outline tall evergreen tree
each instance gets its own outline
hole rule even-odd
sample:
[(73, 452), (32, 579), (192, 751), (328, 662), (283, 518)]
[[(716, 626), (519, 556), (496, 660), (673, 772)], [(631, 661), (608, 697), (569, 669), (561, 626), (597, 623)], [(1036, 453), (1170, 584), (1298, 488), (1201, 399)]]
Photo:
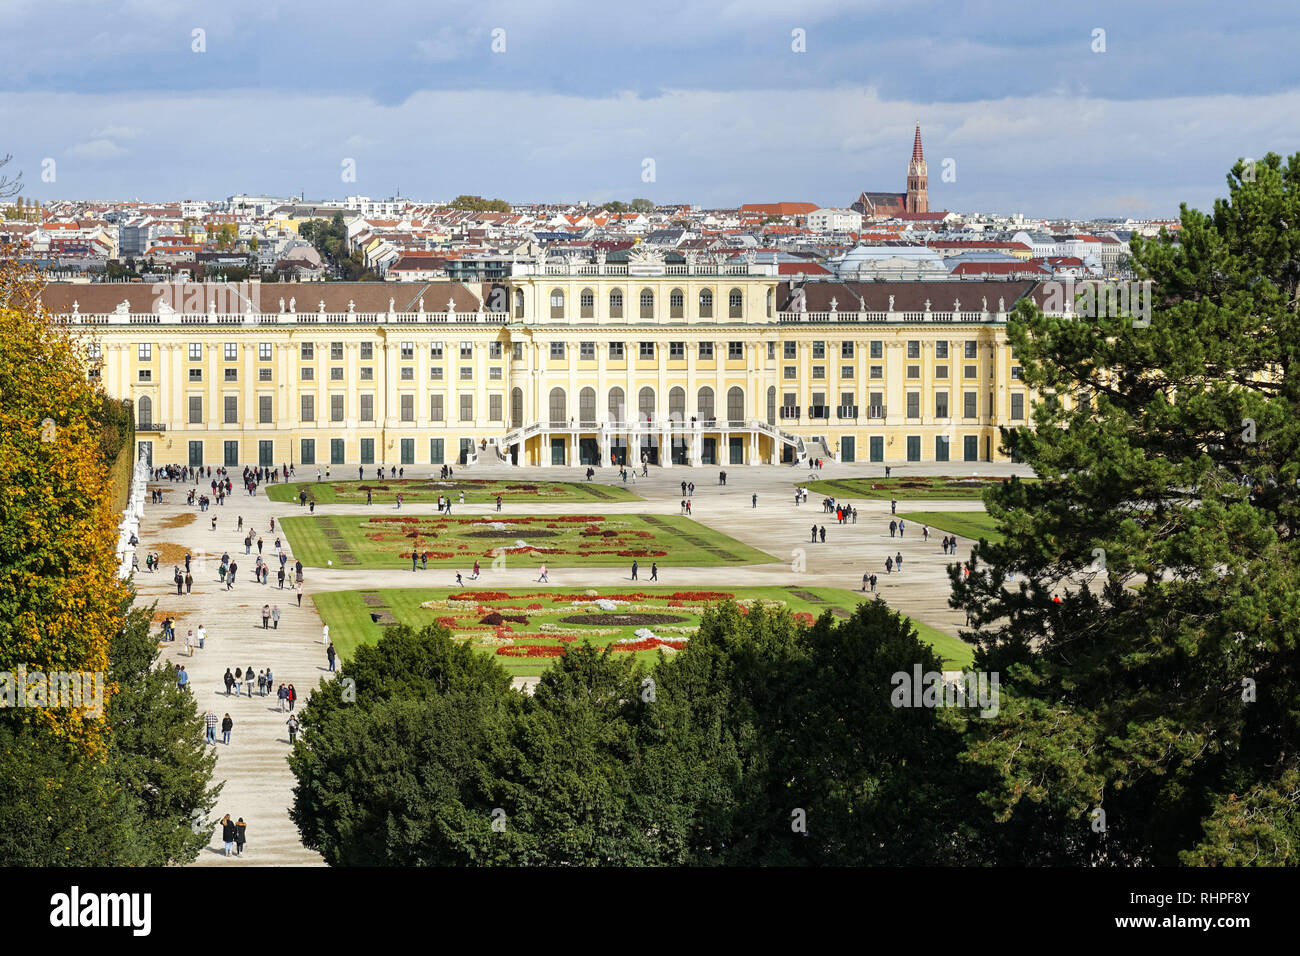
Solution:
[(969, 759), (998, 777), (982, 796), (996, 817), (987, 837), (1001, 862), (1139, 864), (1210, 862), (1294, 865), (1300, 858), (1297, 775), (1297, 640), (1300, 636), (1300, 200), (1300, 157), (1269, 156), (1257, 163), (1238, 162), (1228, 179), (1229, 195), (1208, 215), (1183, 207), (1180, 231), (1133, 244), (1133, 268), (1154, 290), (1148, 326), (1134, 308), (1060, 319), (1022, 301), (1007, 329), (1026, 383), (1039, 391), (1032, 428), (1006, 432), (1005, 445), (1042, 479), (1036, 483), (1012, 482), (990, 493), (987, 503), (1006, 541), (977, 545), (968, 578), (953, 572), (954, 604), (972, 610), (979, 647), (975, 667), (1002, 672), (1003, 702), (998, 719), (972, 723)]

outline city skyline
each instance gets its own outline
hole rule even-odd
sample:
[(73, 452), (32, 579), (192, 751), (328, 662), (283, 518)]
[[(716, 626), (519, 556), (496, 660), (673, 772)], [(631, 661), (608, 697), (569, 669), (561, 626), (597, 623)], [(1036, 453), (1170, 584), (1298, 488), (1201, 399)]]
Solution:
[[(189, 5), (141, 0), (80, 10), (53, 39), (33, 26), (51, 7), (17, 2), (0, 13), (0, 118), (28, 199), (163, 200), (251, 193), (329, 199), (358, 194), (444, 201), (464, 192), (524, 203), (648, 199), (725, 209), (749, 202), (806, 201), (846, 207), (864, 190), (903, 190), (913, 124), (924, 130), (932, 209), (1051, 218), (1175, 218), (1180, 202), (1208, 210), (1235, 159), (1300, 150), (1300, 91), (1282, 67), (1296, 29), (1264, 6), (1247, 16), (1198, 4), (1199, 15), (1170, 22), (1171, 4), (1030, 13), (999, 3), (947, 9), (939, 4), (911, 4), (904, 10), (831, 4), (794, 12), (772, 4), (725, 5), (708, 14), (673, 5), (609, 13), (582, 3), (544, 12), (512, 3), (451, 12), (372, 3), (371, 31), (301, 19), (293, 3)], [(646, 159), (654, 160), (654, 179), (643, 180)], [(342, 179), (350, 159), (356, 179)]]

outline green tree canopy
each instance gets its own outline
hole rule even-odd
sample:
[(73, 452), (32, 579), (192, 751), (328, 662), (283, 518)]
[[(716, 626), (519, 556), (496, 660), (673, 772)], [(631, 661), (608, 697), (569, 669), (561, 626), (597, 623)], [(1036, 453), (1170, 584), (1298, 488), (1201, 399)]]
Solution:
[(987, 503), (1006, 541), (978, 545), (968, 579), (953, 572), (954, 604), (971, 609), (980, 645), (975, 666), (1002, 672), (1004, 702), (999, 719), (975, 723), (968, 759), (997, 775), (983, 799), (998, 819), (999, 858), (1007, 862), (1149, 864), (1209, 862), (1295, 865), (1300, 858), (1300, 820), (1297, 816), (1297, 641), (1300, 635), (1300, 376), (1292, 369), (1300, 341), (1300, 157), (1268, 156), (1257, 164), (1237, 163), (1211, 215), (1183, 207), (1177, 235), (1133, 242), (1133, 268), (1153, 289), (1148, 326), (1138, 305), (1086, 318), (1052, 318), (1023, 299), (1007, 329), (1026, 383), (1040, 392), (1031, 428), (1008, 431), (1005, 445), (1043, 480), (1035, 484), (1014, 482), (990, 492)]

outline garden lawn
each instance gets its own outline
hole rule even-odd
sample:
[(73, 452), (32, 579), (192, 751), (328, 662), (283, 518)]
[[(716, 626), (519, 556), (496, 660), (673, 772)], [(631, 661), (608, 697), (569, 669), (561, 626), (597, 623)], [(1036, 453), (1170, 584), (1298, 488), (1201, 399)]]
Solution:
[[(806, 483), (796, 481), (796, 486), (808, 488), (809, 496), (832, 497), (851, 501), (856, 498), (899, 499), (982, 500), (983, 489), (1000, 484), (1009, 479), (1002, 477), (919, 476), (912, 478), (852, 478), (828, 480), (816, 480)], [(1021, 481), (1032, 482), (1038, 479), (1022, 477)]]
[(374, 502), (392, 504), (400, 491), (407, 502), (436, 502), (439, 495), (453, 497), (459, 504), (459, 494), (464, 491), (466, 504), (495, 502), (497, 496), (510, 503), (563, 502), (601, 502), (643, 500), (623, 486), (593, 482), (544, 482), (455, 479), (444, 481), (429, 477), (424, 478), (353, 481), (327, 480), (320, 482), (307, 481), (265, 485), (265, 491), (269, 500), (281, 502), (296, 501), (300, 491), (304, 490), (320, 504), (366, 504), (366, 490), (371, 489)]
[(898, 513), (897, 517), (904, 519), (912, 525), (913, 533), (918, 533), (920, 525), (928, 525), (931, 529), (977, 540), (985, 537), (992, 543), (1001, 543), (1005, 538), (996, 529), (993, 519), (985, 512), (918, 512)]
[(281, 521), (293, 554), (306, 565), (366, 568), (410, 568), (412, 551), (428, 554), (429, 566), (458, 568), (468, 573), (477, 559), (486, 569), (499, 553), (506, 562), (562, 568), (628, 565), (636, 559), (648, 577), (652, 561), (667, 566), (702, 566), (764, 564), (780, 560), (683, 516), (589, 515), (530, 516), (497, 514), (486, 516), (404, 515), (392, 511), (376, 516), (292, 516)]
[[(482, 653), (493, 655), (512, 676), (539, 676), (567, 646), (586, 640), (596, 647), (622, 647), (646, 664), (657, 663), (661, 651), (668, 656), (686, 648), (705, 607), (730, 598), (745, 607), (755, 601), (782, 603), (800, 620), (809, 624), (828, 609), (838, 618), (848, 618), (863, 599), (861, 595), (843, 589), (778, 587), (699, 592), (634, 587), (624, 588), (490, 591), (479, 589), (385, 589), (317, 594), (313, 599), (341, 656), (346, 660), (360, 644), (377, 642), (386, 624), (403, 623), (418, 628), (441, 621), (459, 642), (466, 642)], [(912, 621), (920, 638), (934, 646), (948, 670), (970, 666), (973, 648), (920, 622)], [(682, 619), (668, 623), (601, 623), (599, 616), (608, 613), (663, 614)], [(484, 622), (483, 618), (492, 613), (525, 618), (527, 622)], [(596, 606), (597, 595), (620, 602), (612, 613)], [(591, 619), (592, 626), (562, 620), (566, 618)], [(654, 639), (636, 635), (638, 628), (648, 628)]]

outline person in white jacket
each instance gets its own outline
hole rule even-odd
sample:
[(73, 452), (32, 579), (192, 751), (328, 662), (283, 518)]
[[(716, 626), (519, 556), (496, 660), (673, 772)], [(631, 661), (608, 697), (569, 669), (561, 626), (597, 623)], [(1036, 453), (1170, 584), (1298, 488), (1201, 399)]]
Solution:
[(329, 628), (328, 624), (324, 624), (322, 630), (322, 643), (328, 646), (329, 642)]

